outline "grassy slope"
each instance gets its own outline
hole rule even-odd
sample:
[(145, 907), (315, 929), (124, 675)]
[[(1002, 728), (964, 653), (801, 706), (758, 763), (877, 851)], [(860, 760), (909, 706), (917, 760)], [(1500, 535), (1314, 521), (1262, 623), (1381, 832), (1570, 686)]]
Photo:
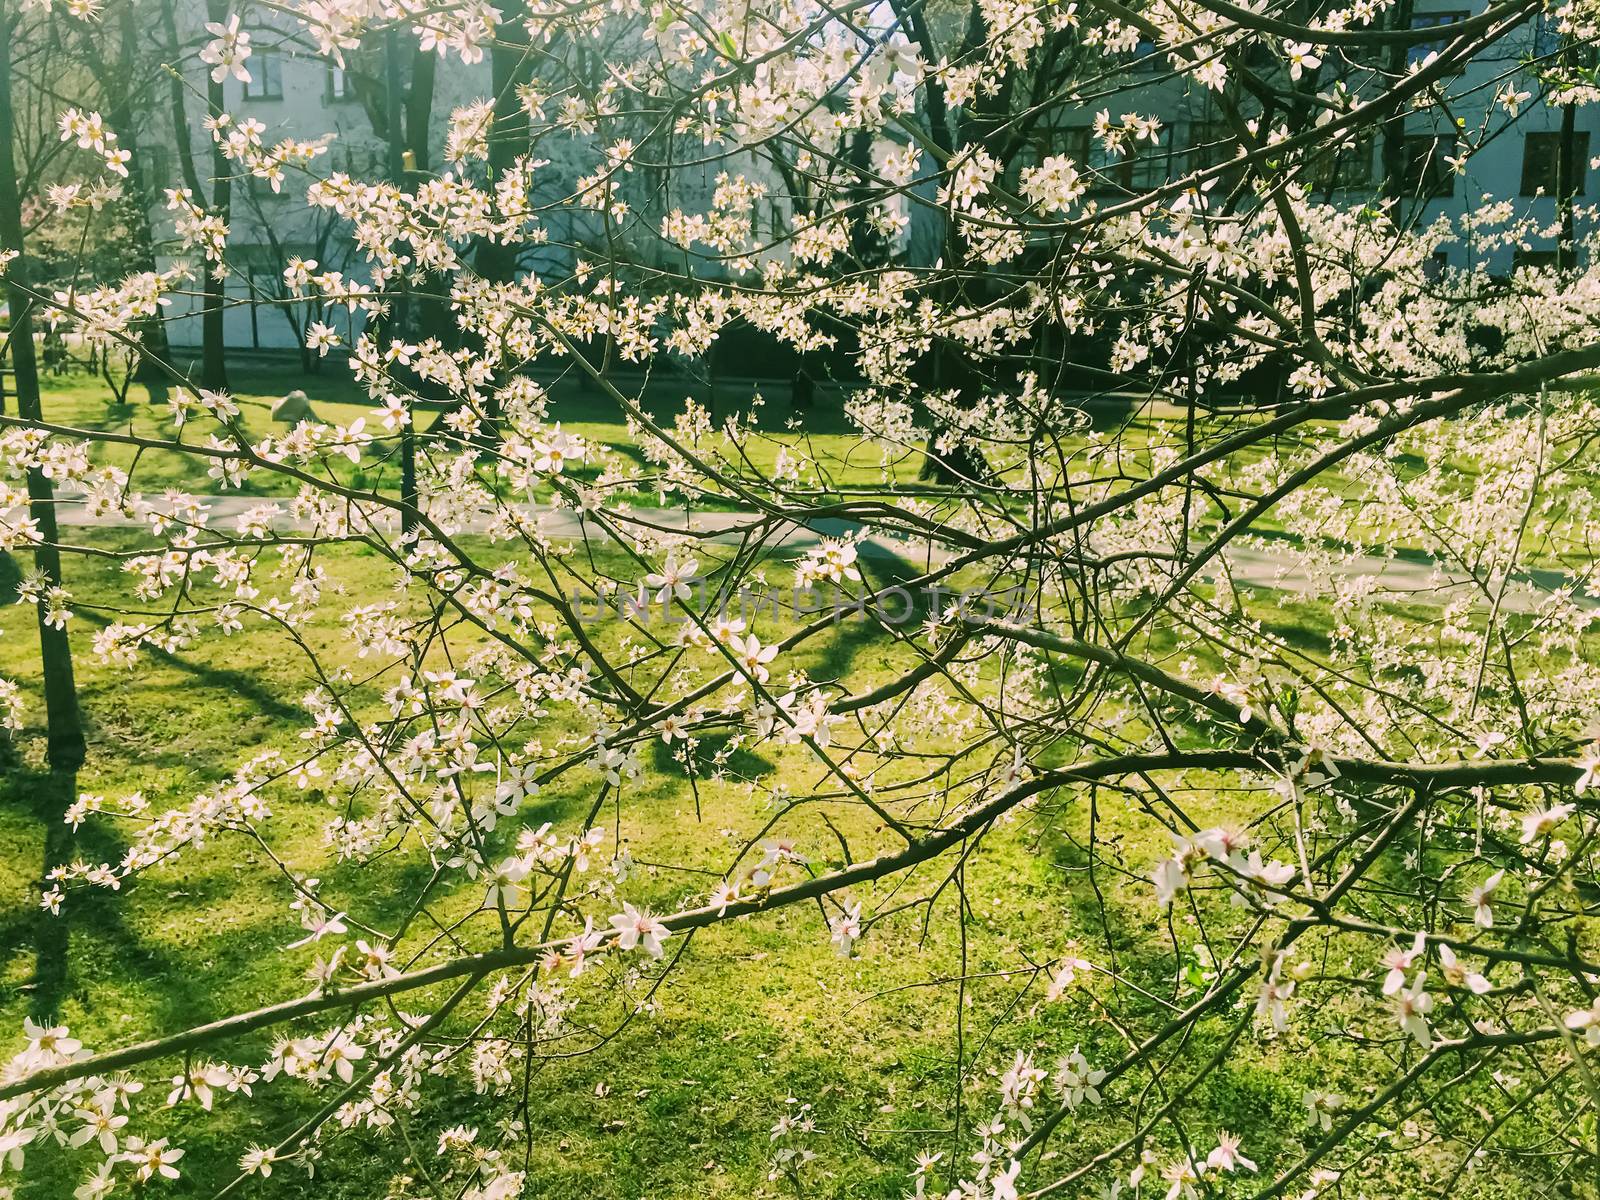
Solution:
[[(919, 909), (868, 936), (857, 961), (836, 959), (817, 911), (801, 907), (699, 936), (652, 1018), (638, 1020), (602, 1051), (544, 1069), (534, 1086), (536, 1195), (607, 1198), (782, 1195), (786, 1185), (767, 1183), (768, 1130), (791, 1096), (817, 1105), (819, 1162), (810, 1196), (899, 1196), (905, 1164), (954, 1120), (952, 1073), (962, 949), (949, 935), (952, 893), (928, 939), (918, 941)], [(1122, 1054), (1124, 1041), (1087, 992), (1045, 1007), (1040, 983), (1017, 973), (1025, 954), (1052, 956), (1074, 940), (1090, 958), (1116, 961), (1143, 985), (1169, 994), (1174, 964), (1142, 878), (1087, 877), (1074, 839), (1086, 829), (1084, 799), (1069, 800), (1054, 831), (1018, 824), (993, 835), (967, 872), (973, 910), (960, 1015), (967, 1056), (983, 1046), (964, 1101), (968, 1121), (993, 1110), (995, 1078), (1016, 1049), (1034, 1049), (1045, 1066), (1077, 1044), (1099, 1062)], [(120, 1044), (298, 993), (311, 951), (273, 952), (295, 937), (282, 885), (237, 844), (154, 871), (121, 895), (75, 901), (72, 987), (62, 1015), (92, 1047)], [(312, 679), (275, 636), (259, 628), (129, 672), (97, 664), (87, 652), (90, 602), (114, 585), (110, 566), (73, 564), (82, 597), (78, 665), (94, 741), (82, 789), (110, 793), (142, 788), (158, 806), (185, 801), (262, 745), (293, 746), (299, 726), (293, 704)], [(1192, 1129), (1234, 1128), (1261, 1162), (1283, 1166), (1307, 1136), (1299, 1095), (1311, 1083), (1359, 1095), (1372, 1081), (1345, 1076), (1339, 1050), (1248, 1036), (1184, 1108)], [(679, 768), (659, 752), (625, 806), (625, 832), (639, 860), (700, 862), (712, 870), (728, 858), (723, 828), (748, 837), (768, 815), (736, 785), (701, 781), (699, 822)], [(40, 827), (28, 810), (29, 779), (43, 742), (36, 702), (0, 807), (1, 912), (7, 928), (0, 1024), (13, 1029), (27, 1007), (27, 879), (39, 857)], [(307, 1102), (287, 1087), (265, 1108), (224, 1100), (209, 1119), (188, 1110), (171, 1118), (190, 1152), (182, 1195), (206, 1195), (228, 1177), (240, 1143), (280, 1136)], [(343, 1141), (312, 1185), (282, 1170), (258, 1193), (354, 1200), (376, 1196), (401, 1151), (360, 1138)], [(273, 849), (301, 865), (316, 861), (325, 807), (305, 796), (274, 803)], [(402, 860), (361, 872), (346, 867), (323, 873), (330, 894), (349, 894), (352, 910), (382, 920), (385, 880), (397, 888), (417, 867)], [(1124, 1134), (1135, 1093), (1124, 1084), (1109, 1107), (1071, 1123), (1061, 1137), (1073, 1159)], [(38, 695), (30, 610), (0, 610), (0, 670)], [(1159, 839), (1124, 801), (1107, 792), (1100, 800), (1101, 835), (1117, 829), (1133, 866), (1155, 854)], [(583, 771), (528, 806), (524, 820), (573, 819), (594, 785)], [(470, 1092), (451, 1084), (429, 1108), (429, 1127), (485, 1119)], [(625, 891), (665, 906), (706, 883), (643, 873)], [(350, 554), (336, 565), (353, 602), (378, 596), (371, 562)], [(82, 833), (83, 855), (116, 858), (118, 831), (96, 821)], [(23, 1187), (23, 1197), (66, 1197), (72, 1181), (46, 1173)], [(1223, 1030), (1208, 1027), (1185, 1059), (1196, 1065)], [(338, 658), (335, 630), (324, 624), (309, 635)], [(1090, 882), (1107, 895), (1110, 924), (1102, 925)], [(235, 1050), (236, 1061), (264, 1051), (260, 1037)], [(1010, 1013), (997, 1042), (984, 1044), (992, 1021)], [(871, 645), (854, 649), (864, 667), (884, 653)], [(453, 901), (465, 912), (480, 894), (472, 887)], [(1501, 1196), (1519, 1195), (1520, 1181), (1501, 1181)], [(838, 812), (843, 828), (860, 832), (860, 820)]]
[[(748, 465), (770, 475), (781, 446), (799, 452), (825, 469), (836, 487), (849, 489), (881, 486), (886, 476), (899, 485), (915, 489), (920, 456), (893, 452), (886, 468), (882, 450), (863, 450), (858, 438), (844, 431), (841, 417), (808, 422), (805, 434), (787, 429), (787, 415), (769, 405), (761, 408), (760, 435), (748, 445)], [(289, 427), (272, 422), (271, 407), (287, 390), (297, 387), (306, 392), (320, 421), (344, 425), (372, 415), (371, 403), (340, 366), (328, 365), (320, 376), (305, 377), (267, 368), (238, 368), (230, 375), (231, 393), (241, 407), (241, 418), (253, 441), (285, 431)], [(46, 378), (45, 411), (50, 422), (75, 428), (171, 440), (177, 432), (163, 393), (152, 403), (150, 390), (135, 385), (125, 406), (111, 405), (101, 379), (77, 373)], [(554, 390), (549, 416), (564, 428), (610, 450), (609, 464), (614, 470), (649, 469), (637, 437), (628, 430), (616, 402), (593, 391), (564, 384)], [(168, 487), (205, 493), (216, 489), (197, 457), (148, 450), (138, 454), (137, 489), (151, 494)], [(647, 411), (669, 429), (682, 409), (687, 393), (653, 381), (645, 391)], [(398, 466), (392, 462), (357, 475), (347, 472), (340, 477), (362, 486), (398, 487)], [(263, 473), (245, 481), (243, 495), (291, 495), (296, 489), (290, 482)], [(136, 460), (134, 447), (98, 442), (94, 448), (95, 461), (127, 468)], [(594, 478), (601, 464), (592, 463), (571, 473), (578, 478)], [(206, 434), (189, 432), (189, 440), (203, 444)], [(426, 429), (436, 418), (425, 414), (419, 420)], [(638, 499), (649, 504), (655, 494), (652, 490)], [(195, 425), (209, 431), (208, 420)], [(380, 425), (368, 430), (383, 435)]]
[[(952, 1083), (958, 1019), (968, 1060), (982, 1047), (963, 1102), (967, 1121), (993, 1111), (995, 1078), (1016, 1049), (1034, 1049), (1045, 1066), (1077, 1044), (1102, 1063), (1124, 1052), (1123, 1038), (1087, 993), (1045, 1008), (1041, 988), (1015, 973), (1025, 954), (1054, 955), (1074, 941), (1089, 958), (1115, 959), (1142, 984), (1169, 995), (1175, 966), (1142, 879), (1099, 874), (1111, 921), (1103, 925), (1073, 839), (1087, 828), (1086, 806), (1074, 798), (1052, 832), (1018, 824), (992, 835), (967, 872), (974, 917), (965, 951), (966, 995), (947, 982), (962, 973), (963, 948), (949, 936), (950, 892), (927, 940), (916, 938), (920, 909), (866, 938), (857, 961), (834, 958), (816, 909), (798, 908), (699, 936), (652, 1019), (641, 1019), (596, 1054), (548, 1067), (535, 1083), (534, 1195), (608, 1198), (744, 1197), (785, 1191), (766, 1180), (769, 1129), (791, 1096), (816, 1104), (818, 1164), (809, 1196), (900, 1196), (912, 1153), (941, 1143), (956, 1113)], [(226, 848), (154, 871), (121, 896), (86, 898), (73, 908), (73, 981), (63, 1016), (90, 1046), (109, 1047), (301, 992), (310, 950), (280, 956), (271, 949), (295, 939), (282, 886), (260, 865)], [(88, 651), (95, 598), (113, 595), (115, 567), (101, 560), (70, 564), (80, 615), (73, 632), (93, 742), (81, 789), (112, 794), (142, 788), (158, 806), (186, 801), (261, 746), (294, 746), (300, 725), (295, 702), (314, 680), (279, 638), (260, 628), (128, 671), (95, 663)], [(1280, 1042), (1247, 1037), (1184, 1107), (1190, 1129), (1234, 1128), (1265, 1167), (1286, 1165), (1309, 1138), (1299, 1097), (1308, 1084), (1364, 1095), (1376, 1081), (1349, 1073), (1338, 1052), (1297, 1033)], [(23, 763), (4, 777), (0, 814), (0, 1028), (15, 1028), (27, 1006), (29, 897), (41, 836), (29, 803), (43, 735), (31, 610), (0, 609), (0, 674), (22, 681), (32, 703), (19, 747)], [(699, 822), (680, 769), (658, 753), (626, 806), (636, 857), (679, 862), (686, 855), (716, 871), (729, 855), (719, 829), (750, 835), (769, 815), (737, 785), (701, 782)], [(287, 1088), (266, 1108), (222, 1100), (216, 1115), (172, 1114), (190, 1153), (176, 1195), (204, 1196), (231, 1176), (232, 1157), (244, 1142), (280, 1136), (310, 1104)], [(313, 1185), (282, 1169), (257, 1194), (364, 1200), (380, 1195), (400, 1150), (357, 1138), (342, 1141)], [(326, 808), (302, 796), (275, 804), (274, 848), (293, 862), (316, 862)], [(1074, 1160), (1124, 1134), (1139, 1096), (1123, 1084), (1105, 1107), (1068, 1124), (1059, 1143)], [(1132, 866), (1142, 869), (1161, 843), (1146, 823), (1109, 792), (1101, 797), (1101, 835), (1115, 828)], [(567, 819), (592, 795), (593, 776), (579, 771), (526, 812), (526, 820)], [(380, 898), (406, 863), (325, 873), (329, 887)], [(481, 1110), (467, 1090), (445, 1087), (429, 1122), (481, 1123)], [(384, 592), (370, 563), (351, 553), (337, 564), (354, 603)], [(50, 1174), (47, 1154), (34, 1155), (24, 1198), (67, 1197), (75, 1180)], [(665, 905), (706, 881), (643, 876), (625, 890)], [(836, 650), (835, 662), (854, 661), (862, 684), (888, 665), (885, 648), (870, 644)], [(117, 858), (117, 830), (94, 822), (80, 839), (85, 857)], [(1223, 1030), (1208, 1027), (1185, 1060), (1200, 1063)], [(1497, 1179), (1497, 1197), (1526, 1195), (1533, 1180)], [(316, 643), (340, 654), (332, 622), (311, 629)], [(999, 1040), (985, 1044), (992, 1021), (1008, 1013)], [(259, 1038), (232, 1055), (242, 1061), (263, 1051)], [(329, 418), (351, 415), (313, 393)], [(88, 416), (95, 396), (85, 388), (77, 401)]]
[[(910, 496), (931, 496), (929, 486), (918, 477), (924, 461), (919, 447), (895, 448), (865, 443), (848, 427), (836, 397), (805, 416), (803, 433), (797, 430), (785, 397), (754, 402), (754, 390), (741, 391), (730, 383), (721, 388), (714, 424), (734, 412), (757, 412), (756, 433), (737, 456), (719, 435), (707, 451), (733, 473), (753, 471), (770, 478), (781, 448), (810, 462), (836, 496), (881, 495), (887, 485)], [(306, 391), (320, 420), (343, 425), (371, 415), (371, 404), (343, 367), (328, 362), (318, 376), (304, 376), (271, 366), (235, 367), (229, 379), (253, 441), (286, 431), (269, 417), (272, 404), (292, 387)], [(656, 474), (614, 400), (570, 376), (550, 383), (550, 418), (605, 451), (568, 475), (590, 482), (602, 472)], [(127, 405), (110, 407), (102, 380), (78, 373), (46, 378), (45, 410), (50, 421), (71, 427), (170, 440), (177, 433), (166, 402), (149, 403), (147, 388), (132, 387)], [(1103, 415), (1096, 437), (1116, 446), (1117, 457), (1102, 464), (1102, 472), (1123, 468), (1136, 476), (1149, 471), (1150, 447), (1182, 445), (1183, 415), (1165, 404), (1135, 412)], [(93, 459), (128, 469), (138, 455), (137, 489), (151, 495), (170, 488), (204, 494), (217, 490), (199, 457), (96, 442)], [(661, 375), (620, 385), (643, 398), (644, 410), (669, 431), (692, 389), (682, 380)], [(380, 449), (383, 462), (358, 469), (339, 462), (339, 482), (398, 492), (398, 461)], [(1269, 450), (1253, 446), (1208, 471), (1218, 486), (1238, 483), (1233, 474), (1249, 472)], [(237, 489), (242, 495), (289, 496), (297, 490), (292, 481), (258, 472)], [(646, 488), (612, 493), (613, 502), (644, 506), (681, 503), (681, 498)], [(1206, 434), (1213, 438), (1257, 420), (1252, 414), (1235, 412), (1206, 417)], [(1387, 544), (1400, 556), (1423, 562), (1438, 547), (1407, 536)], [(1365, 489), (1336, 470), (1318, 480), (1336, 496), (1355, 497)], [(1299, 544), (1270, 512), (1255, 523), (1253, 532), (1265, 538)], [(1060, 455), (1080, 459), (1091, 438), (1075, 433), (1047, 456), (1060, 465)], [(1568, 565), (1552, 547), (1529, 547), (1529, 563), (1556, 570)], [(1376, 537), (1372, 527), (1358, 516), (1346, 532), (1368, 550)], [(698, 508), (744, 508), (738, 501), (699, 496)], [(1205, 537), (1219, 528), (1214, 512), (1196, 522), (1194, 536)], [(203, 443), (209, 422), (196, 422), (187, 437)], [(1348, 549), (1350, 543), (1329, 537), (1327, 549)], [(1462, 487), (1471, 487), (1472, 471), (1462, 464)], [(1399, 470), (1419, 470), (1422, 464), (1401, 460)], [(424, 429), (438, 418), (424, 415), (419, 421)], [(1293, 441), (1275, 449), (1292, 453)], [(533, 498), (548, 498), (543, 488)]]

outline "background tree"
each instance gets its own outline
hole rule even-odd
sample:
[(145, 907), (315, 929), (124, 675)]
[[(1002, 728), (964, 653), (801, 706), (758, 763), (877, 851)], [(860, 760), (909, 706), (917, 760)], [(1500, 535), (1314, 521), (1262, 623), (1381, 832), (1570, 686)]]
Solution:
[[(232, 204), (232, 170), (220, 144), (213, 144), (210, 160), (210, 180), (202, 180), (192, 144), (195, 122), (190, 118), (191, 102), (181, 71), (169, 73), (168, 103), (172, 133), (183, 185), (208, 216), (227, 226)], [(199, 383), (208, 389), (219, 390), (227, 386), (225, 330), (226, 270), (222, 264), (207, 261), (201, 287), (201, 323), (202, 355)], [(174, 0), (159, 0), (167, 64), (184, 63), (193, 53), (185, 50), (192, 33), (182, 27)], [(224, 113), (224, 79), (215, 68), (206, 75), (204, 105), (205, 115), (214, 118)], [(207, 0), (205, 11), (206, 23), (225, 27), (231, 14), (225, 0)]]
[[(76, 779), (86, 751), (65, 614), (70, 598), (64, 588), (52, 478), (39, 462), (25, 471), (28, 509), (37, 534), (33, 572), (18, 599), (33, 599), (36, 606), (47, 725), (46, 774), (38, 807), (46, 825), (41, 893), (54, 894), (71, 857), (73, 838), (64, 815), (77, 796)], [(5, 253), (10, 324), (6, 342), (12, 366), (18, 417), (28, 422), (43, 422), (33, 318), (37, 295), (28, 285), (28, 265), (22, 220), (23, 183), (15, 152), (12, 61), (14, 48), (25, 42), (25, 17), (16, 11), (0, 12), (0, 250)], [(40, 915), (34, 1000), (37, 1013), (52, 1014), (61, 999), (67, 971), (68, 926), (46, 912)]]

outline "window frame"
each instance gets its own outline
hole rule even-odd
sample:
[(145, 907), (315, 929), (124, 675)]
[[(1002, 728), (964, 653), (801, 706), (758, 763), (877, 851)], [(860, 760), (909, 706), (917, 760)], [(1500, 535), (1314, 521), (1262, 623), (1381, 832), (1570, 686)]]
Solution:
[(346, 69), (329, 62), (324, 77), (324, 104), (329, 105), (356, 102), (358, 98), (350, 73)]
[[(253, 48), (247, 68), (251, 77), (249, 81), (241, 83), (241, 98), (246, 101), (280, 101), (284, 98), (283, 77), (284, 56), (274, 47)], [(262, 35), (270, 35), (276, 31), (262, 30)]]
[(1358, 132), (1352, 141), (1341, 141), (1337, 147), (1325, 147), (1316, 153), (1309, 165), (1311, 186), (1317, 191), (1331, 193), (1371, 187), (1376, 177), (1374, 166), (1377, 149), (1377, 141), (1374, 131)]
[[(1409, 28), (1414, 31), (1428, 29), (1448, 30), (1450, 26), (1462, 23), (1470, 18), (1471, 10), (1451, 9), (1431, 12), (1413, 12), (1409, 21)], [(1413, 43), (1406, 48), (1406, 62), (1408, 68), (1418, 65), (1431, 53), (1442, 51), (1451, 39), (1447, 33), (1437, 40)]]
[[(1519, 196), (1526, 198), (1541, 196), (1559, 200), (1560, 170), (1560, 142), (1561, 134), (1559, 130), (1533, 130), (1524, 135), (1522, 161), (1519, 176)], [(1586, 196), (1587, 192), (1587, 178), (1589, 171), (1589, 153), (1590, 133), (1586, 130), (1577, 130), (1574, 135), (1575, 139), (1573, 158), (1577, 184), (1570, 195), (1574, 197)], [(1530, 156), (1535, 146), (1547, 144), (1550, 148), (1547, 162), (1548, 184), (1530, 178)]]
[(1188, 124), (1186, 143), (1183, 153), (1186, 171), (1191, 174), (1225, 166), (1236, 158), (1238, 142), (1227, 122), (1215, 119), (1191, 120)]
[[(1407, 198), (1424, 202), (1455, 197), (1457, 174), (1444, 161), (1458, 149), (1461, 141), (1456, 134), (1418, 133), (1404, 135), (1404, 157), (1402, 167), (1404, 194)], [(1425, 142), (1431, 145), (1431, 151), (1424, 156), (1413, 153), (1413, 147)], [(1433, 186), (1428, 188), (1423, 187), (1430, 175), (1436, 177)]]

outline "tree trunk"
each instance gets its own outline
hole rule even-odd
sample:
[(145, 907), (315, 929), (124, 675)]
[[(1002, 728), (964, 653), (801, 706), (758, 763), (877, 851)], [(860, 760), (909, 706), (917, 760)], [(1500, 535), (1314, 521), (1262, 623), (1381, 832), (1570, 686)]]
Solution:
[[(403, 103), (398, 40), (392, 26), (386, 33), (385, 54), (388, 171), (392, 182), (402, 188), (408, 186), (405, 140), (407, 131), (402, 128)], [(409, 534), (416, 528), (416, 506), (417, 502), (415, 429), (417, 414), (413, 411), (410, 421), (400, 428), (401, 499), (404, 506), (401, 511), (402, 531)], [(409, 298), (407, 282), (403, 276), (392, 282), (398, 293), (394, 298), (391, 319), (392, 336), (404, 340), (408, 333)]]
[[(501, 6), (503, 17), (496, 29), (497, 36), (490, 51), (494, 109), (488, 147), (488, 166), (491, 183), (512, 166), (528, 149), (529, 119), (517, 89), (532, 79), (526, 23), (527, 7), (523, 0), (510, 0)], [(505, 282), (515, 278), (519, 252), (515, 245), (485, 237), (474, 249), (473, 266), (478, 274), (490, 281)]]
[[(1387, 199), (1402, 200), (1406, 191), (1406, 117), (1410, 106), (1402, 105), (1383, 123), (1380, 144), (1381, 195)], [(1397, 43), (1387, 51), (1385, 69), (1393, 79), (1404, 76), (1408, 59), (1408, 46)], [(1389, 28), (1393, 30), (1409, 30), (1414, 10), (1414, 0), (1398, 0), (1391, 12)]]
[[(108, 88), (107, 120), (123, 146), (134, 152), (129, 164), (128, 194), (132, 197), (129, 227), (133, 243), (133, 260), (137, 271), (156, 272), (155, 242), (152, 230), (151, 211), (157, 198), (139, 152), (130, 86)], [(165, 324), (158, 316), (138, 323), (135, 328), (139, 348), (130, 371), (133, 382), (165, 385), (168, 377), (163, 365), (170, 360)], [(129, 82), (143, 69), (153, 69), (153, 64), (141, 62), (133, 4), (124, 4), (120, 11), (119, 68)], [(97, 54), (97, 64), (106, 79), (113, 76)], [(93, 51), (95, 41), (92, 30), (85, 40)]]
[(1569, 103), (1562, 106), (1562, 116), (1558, 140), (1557, 195), (1559, 222), (1557, 265), (1561, 270), (1569, 270), (1577, 266), (1574, 200), (1578, 192), (1578, 181), (1586, 164), (1580, 164), (1577, 149), (1575, 104)]
[(429, 169), (430, 129), (435, 93), (437, 54), (419, 49), (413, 50), (410, 85), (405, 100), (405, 123), (406, 149), (412, 156), (410, 169), (422, 173)]
[[(991, 472), (981, 450), (961, 442), (943, 450), (940, 443), (956, 433), (945, 421), (935, 419), (926, 447), (920, 477), (945, 485), (964, 485), (987, 480)], [(927, 89), (930, 137), (941, 150), (952, 155), (975, 141), (981, 143), (988, 124), (985, 104), (975, 104), (973, 113), (958, 114), (947, 109), (942, 88)], [(933, 389), (958, 391), (965, 403), (976, 403), (983, 384), (966, 351), (946, 337), (936, 335), (927, 365)], [(981, 5), (974, 0), (969, 7), (960, 55), (969, 54), (986, 41), (988, 24)], [(961, 262), (967, 246), (958, 222), (952, 216), (945, 221), (942, 258), (948, 265)], [(906, 21), (931, 62), (932, 40), (921, 9), (895, 7), (897, 14)], [(966, 284), (957, 282), (944, 289), (947, 304), (955, 301), (965, 293)], [(992, 97), (988, 104), (998, 108), (1002, 102)]]
[[(224, 332), (226, 278), (222, 264), (218, 263), (206, 274), (202, 318), (202, 386), (219, 391), (227, 387)], [(225, 224), (231, 216), (231, 167), (219, 144), (214, 143), (212, 151), (212, 196), (211, 209)], [(215, 116), (225, 111), (224, 85), (207, 75), (207, 100), (210, 113)], [(227, 0), (207, 0), (208, 19), (214, 23), (225, 24), (229, 18)], [(179, 137), (188, 137), (187, 129), (180, 130)]]
[[(65, 630), (47, 624), (42, 602), (37, 611), (46, 708), (48, 784), (39, 806), (46, 828), (41, 888), (47, 887), (50, 873), (70, 860), (73, 840), (63, 818), (76, 793), (76, 775), (85, 758), (85, 741), (77, 700), (70, 646)], [(16, 26), (15, 18), (0, 29), (0, 245), (20, 255), (10, 266), (9, 294), (12, 322), (9, 338), (19, 416), (36, 422), (42, 419), (40, 387), (26, 279), (20, 190), (14, 154), (11, 66), (12, 39)], [(37, 964), (34, 1009), (41, 1014), (53, 1011), (59, 1003), (66, 979), (68, 928), (63, 919), (41, 913), (36, 942)], [(48, 587), (59, 586), (62, 578), (52, 482), (41, 471), (32, 468), (26, 476), (31, 515), (37, 522), (41, 539), (35, 551), (35, 565)]]
[[(511, 0), (501, 7), (503, 16), (490, 52), (494, 112), (488, 147), (488, 165), (491, 185), (528, 150), (531, 122), (517, 89), (532, 80), (527, 25), (528, 8), (524, 0)], [(489, 282), (509, 282), (516, 278), (520, 249), (511, 241), (482, 238), (473, 251), (473, 266), (477, 273)], [(498, 442), (500, 418), (498, 387), (486, 389), (486, 418), (475, 440), (487, 448)]]

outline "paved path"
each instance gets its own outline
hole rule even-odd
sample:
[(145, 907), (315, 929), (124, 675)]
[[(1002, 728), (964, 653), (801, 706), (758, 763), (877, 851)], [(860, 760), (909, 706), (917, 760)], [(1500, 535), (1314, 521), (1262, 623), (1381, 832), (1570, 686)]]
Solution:
[[(1468, 575), (1410, 559), (1358, 555), (1342, 561), (1336, 570), (1351, 580), (1374, 576), (1386, 596), (1413, 595), (1418, 603), (1439, 605), (1470, 590), (1486, 608), (1488, 602)], [(1226, 553), (1233, 584), (1305, 596), (1319, 589), (1292, 553), (1235, 544)], [(629, 514), (656, 529), (695, 532), (712, 544), (735, 545), (760, 523), (758, 517), (750, 512), (641, 508)], [(797, 553), (828, 538), (842, 537), (861, 529), (857, 523), (839, 519), (820, 519), (806, 526), (787, 521), (767, 538), (766, 547)], [(951, 551), (914, 545), (888, 536), (872, 535), (860, 542), (859, 554), (869, 559), (898, 560), (920, 571), (943, 564), (952, 557)], [(584, 523), (574, 511), (530, 504), (524, 509), (539, 521), (544, 534), (558, 541), (607, 536), (592, 520)], [(141, 527), (145, 523), (120, 513), (94, 514), (84, 508), (81, 494), (61, 493), (58, 500), (58, 521), (65, 526), (118, 528)], [(232, 534), (238, 518), (249, 510), (275, 503), (274, 498), (233, 495), (207, 495), (193, 497), (208, 507), (208, 525)], [(1565, 585), (1558, 571), (1534, 570), (1518, 577), (1535, 588), (1534, 596), (1519, 588), (1510, 589), (1503, 607), (1509, 611), (1529, 611), (1539, 603), (1538, 593), (1552, 593)], [(284, 511), (268, 523), (279, 532), (302, 532), (307, 526)], [(1584, 609), (1600, 609), (1600, 596), (1578, 592), (1573, 601)], [(488, 528), (486, 519), (472, 523), (476, 532)], [(1202, 575), (1210, 581), (1218, 577), (1214, 567)]]

